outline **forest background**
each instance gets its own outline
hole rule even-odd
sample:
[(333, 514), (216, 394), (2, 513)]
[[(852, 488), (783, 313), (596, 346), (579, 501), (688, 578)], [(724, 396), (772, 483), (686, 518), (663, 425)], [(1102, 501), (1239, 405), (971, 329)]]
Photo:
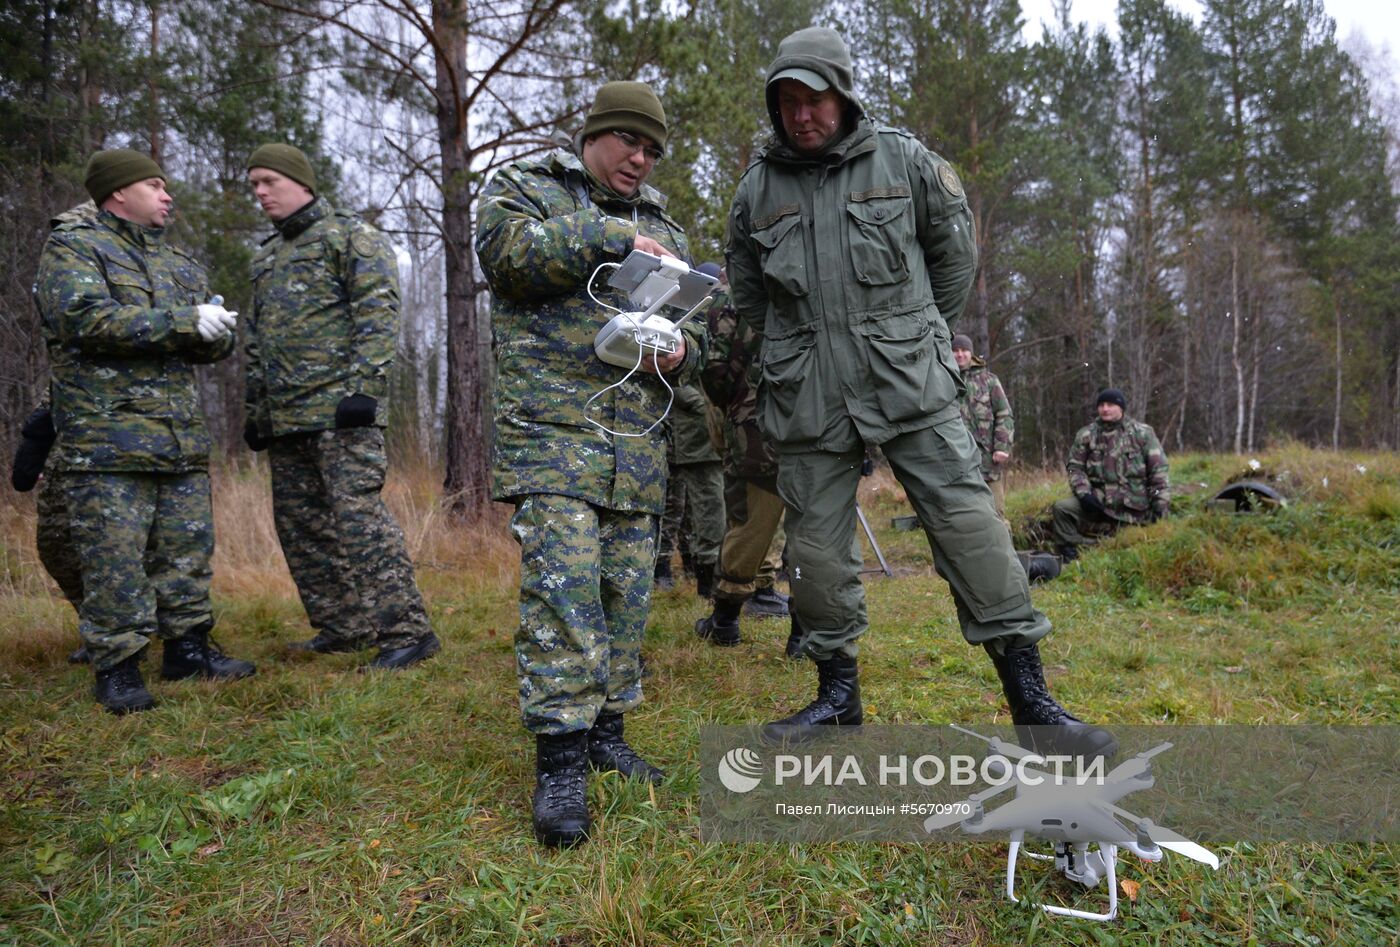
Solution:
[[(762, 103), (762, 75), (781, 37), (809, 23), (837, 26), (853, 47), (859, 96), (873, 117), (910, 130), (960, 170), (976, 220), (981, 263), (970, 303), (957, 328), (970, 334), (1007, 385), (1017, 414), (1019, 459), (1037, 465), (1060, 458), (1102, 384), (1127, 389), (1133, 414), (1154, 425), (1168, 450), (1251, 451), (1285, 438), (1325, 447), (1400, 448), (1400, 259), (1396, 195), (1400, 172), (1400, 99), (1389, 53), (1354, 35), (1339, 43), (1334, 22), (1318, 0), (1204, 0), (1198, 20), (1159, 0), (1121, 0), (1114, 32), (1075, 22), (1070, 8), (1030, 41), (1018, 0), (870, 0), (859, 5), (815, 0), (485, 0), (339, 0), (11, 0), (0, 9), (0, 444), (8, 457), (22, 422), (47, 385), (47, 360), (29, 290), (51, 216), (83, 200), (82, 166), (95, 148), (136, 147), (163, 163), (177, 197), (176, 237), (202, 257), (231, 308), (249, 311), (249, 259), (269, 228), (246, 187), (244, 159), (259, 142), (292, 141), (314, 157), (323, 193), (380, 225), (397, 243), (403, 277), (403, 318), (390, 430), (395, 461), (441, 470), (457, 511), (473, 516), (487, 508), (491, 371), (488, 293), (472, 249), (475, 202), (488, 176), (511, 160), (546, 151), (578, 127), (600, 82), (639, 77), (657, 87), (671, 120), (670, 152), (651, 177), (691, 235), (696, 261), (722, 257), (724, 219), (737, 179), (770, 130)], [(225, 460), (241, 461), (242, 371), (238, 355), (202, 374), (204, 406)]]

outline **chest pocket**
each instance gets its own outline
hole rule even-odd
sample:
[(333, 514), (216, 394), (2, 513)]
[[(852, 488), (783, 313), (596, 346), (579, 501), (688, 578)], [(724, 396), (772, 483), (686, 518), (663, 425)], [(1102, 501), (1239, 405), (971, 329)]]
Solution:
[(128, 261), (112, 256), (105, 256), (104, 261), (107, 277), (107, 282), (114, 298), (121, 304), (148, 308), (153, 305), (153, 288), (149, 277), (143, 269), (136, 268)]
[(881, 189), (851, 195), (847, 205), (847, 213), (850, 221), (849, 236), (850, 255), (857, 281), (864, 285), (879, 286), (905, 282), (910, 273), (906, 249), (914, 242), (912, 200), (907, 187)]
[(783, 213), (775, 222), (771, 216), (754, 224), (767, 224), (754, 230), (751, 235), (759, 250), (761, 267), (770, 289), (776, 289), (792, 297), (805, 297), (811, 289), (807, 271), (807, 255), (801, 215), (794, 206), (791, 212)]
[(197, 305), (205, 301), (201, 298), (204, 281), (200, 272), (196, 267), (182, 260), (172, 269), (172, 276), (177, 288), (176, 293), (178, 297), (177, 304), (182, 305)]

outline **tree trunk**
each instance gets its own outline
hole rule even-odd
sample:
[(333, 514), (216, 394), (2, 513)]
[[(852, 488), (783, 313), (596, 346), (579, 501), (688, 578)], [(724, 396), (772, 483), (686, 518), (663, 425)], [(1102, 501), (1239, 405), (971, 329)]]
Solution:
[(158, 64), (160, 60), (159, 24), (160, 22), (158, 0), (151, 0), (149, 5), (151, 17), (150, 38), (150, 60), (147, 77), (149, 98), (148, 102), (149, 110), (148, 114), (150, 153), (152, 160), (158, 164), (162, 163), (162, 130), (160, 118), (160, 87), (157, 75)]
[(438, 135), (442, 162), (444, 255), (446, 294), (448, 394), (444, 436), (446, 461), (445, 498), (451, 512), (460, 519), (472, 521), (484, 514), (489, 502), (489, 446), (485, 435), (484, 358), (480, 348), (480, 318), (475, 295), (471, 251), (470, 165), (468, 156), (466, 100), (462, 92), (467, 72), (467, 44), (464, 0), (434, 0), (432, 7), (435, 54)]
[(1232, 321), (1231, 362), (1235, 378), (1236, 396), (1236, 415), (1234, 437), (1234, 453), (1239, 454), (1243, 453), (1243, 437), (1245, 418), (1245, 375), (1240, 356), (1240, 328), (1242, 320), (1238, 284), (1238, 240), (1231, 242), (1231, 310), (1230, 317)]
[(1342, 314), (1338, 289), (1334, 284), (1333, 292), (1335, 339), (1335, 380), (1334, 419), (1332, 441), (1332, 449), (1337, 452), (1340, 447), (1342, 420), (1343, 385), (1343, 337)]

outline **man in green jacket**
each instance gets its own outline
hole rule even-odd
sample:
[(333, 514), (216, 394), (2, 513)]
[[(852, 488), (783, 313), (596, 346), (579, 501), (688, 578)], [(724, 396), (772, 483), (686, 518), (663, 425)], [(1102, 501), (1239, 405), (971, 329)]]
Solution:
[(1079, 545), (1095, 545), (1099, 538), (1113, 535), (1122, 524), (1137, 525), (1155, 522), (1167, 515), (1171, 503), (1168, 461), (1152, 426), (1126, 416), (1127, 398), (1119, 388), (1104, 388), (1096, 398), (1096, 419), (1077, 432), (1066, 466), (1072, 497), (1056, 501), (1052, 508), (1054, 540), (1057, 552), (1064, 561), (1077, 560)]
[(764, 728), (768, 740), (788, 742), (812, 739), (823, 727), (861, 723), (856, 641), (868, 628), (858, 555), (851, 540), (856, 527), (855, 496), (867, 445), (879, 445), (924, 525), (939, 574), (949, 580), (965, 640), (984, 647), (997, 668), (1021, 738), (1038, 750), (1087, 755), (1110, 754), (1117, 749), (1111, 734), (1071, 717), (1048, 693), (1036, 642), (1050, 632), (1050, 621), (1032, 607), (1028, 585), (979, 470), (978, 454), (957, 407), (959, 379), (946, 320), (962, 313), (976, 265), (972, 219), (961, 183), (950, 165), (907, 134), (871, 122), (854, 93), (851, 61), (843, 40), (829, 28), (807, 28), (784, 38), (767, 75), (766, 102), (775, 135), (742, 176), (730, 216), (729, 274), (736, 310), (763, 337), (759, 420), (780, 454), (778, 487), (786, 506), (792, 594), (806, 652), (818, 666), (818, 696), (803, 709)]
[(254, 665), (224, 656), (209, 638), (213, 623), (209, 594), (214, 537), (207, 465), (210, 445), (197, 395), (193, 366), (225, 359), (233, 349), (236, 315), (210, 299), (205, 272), (193, 258), (163, 239), (173, 202), (162, 169), (146, 155), (123, 148), (94, 153), (86, 169), (85, 186), (99, 210), (94, 218), (79, 217), (56, 225), (43, 250), (34, 289), (51, 362), (52, 419), (57, 438), (47, 463), (63, 492), (71, 542), (81, 566), (80, 633), (96, 673), (96, 701), (115, 714), (142, 711), (156, 705), (139, 670), (143, 653), (152, 637), (163, 640), (162, 676), (168, 680), (196, 677), (226, 680), (253, 675)]
[(246, 337), (246, 441), (253, 450), (269, 448), (275, 525), (286, 561), (316, 635), (293, 647), (313, 654), (379, 648), (369, 668), (398, 670), (431, 658), (441, 647), (430, 626), (401, 530), (380, 497), (387, 469), (383, 429), (388, 419), (388, 379), (398, 339), (399, 303), (396, 253), (381, 233), (356, 215), (336, 209), (315, 194), (315, 175), (304, 152), (287, 144), (268, 144), (257, 148), (248, 160), (248, 176), (255, 195), (275, 229), (253, 259), (254, 309)]
[(694, 319), (682, 329), (684, 344), (668, 357), (644, 357), (634, 372), (597, 358), (592, 342), (612, 314), (592, 298), (626, 308), (627, 297), (607, 289), (605, 263), (620, 263), (633, 249), (685, 259), (688, 247), (680, 226), (665, 213), (665, 197), (644, 183), (667, 146), (666, 116), (654, 92), (641, 82), (611, 82), (601, 87), (572, 147), (505, 166), (488, 184), (479, 204), (476, 250), (491, 288), (493, 343), (496, 360), (493, 496), (516, 506), (510, 527), (521, 547), (520, 621), (515, 638), (522, 721), (536, 741), (536, 786), (533, 799), (533, 830), (544, 845), (572, 845), (587, 839), (591, 825), (585, 795), (586, 767), (658, 782), (662, 774), (633, 751), (624, 738), (623, 717), (643, 701), (640, 657), (655, 564), (657, 520), (663, 511), (667, 473), (665, 435), (660, 420), (670, 400), (668, 388), (693, 381), (703, 353), (703, 330)]

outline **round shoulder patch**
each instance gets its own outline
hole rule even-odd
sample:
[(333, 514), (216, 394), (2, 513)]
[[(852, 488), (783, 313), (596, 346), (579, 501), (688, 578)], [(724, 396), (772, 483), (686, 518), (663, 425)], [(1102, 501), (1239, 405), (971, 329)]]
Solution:
[(941, 185), (954, 197), (962, 197), (965, 192), (955, 171), (947, 163), (937, 165), (937, 176)]
[(365, 257), (376, 257), (381, 251), (382, 247), (379, 232), (366, 228), (359, 228), (351, 235), (351, 244), (354, 251), (359, 255)]

